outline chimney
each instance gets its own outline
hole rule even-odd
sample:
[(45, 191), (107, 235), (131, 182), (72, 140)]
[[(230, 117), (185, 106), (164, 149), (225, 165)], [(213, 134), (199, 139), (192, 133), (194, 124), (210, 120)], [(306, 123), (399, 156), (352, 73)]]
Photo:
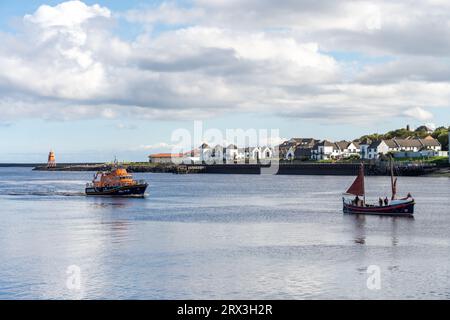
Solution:
[(410, 131), (410, 126), (411, 125), (407, 124), (406, 129), (408, 131)]

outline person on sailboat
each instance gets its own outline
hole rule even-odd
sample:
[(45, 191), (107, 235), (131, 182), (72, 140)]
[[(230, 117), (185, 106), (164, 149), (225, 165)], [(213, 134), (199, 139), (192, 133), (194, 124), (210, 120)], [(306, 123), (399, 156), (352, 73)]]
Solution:
[(379, 205), (380, 207), (383, 206), (383, 200), (380, 196), (379, 201)]
[(412, 197), (411, 193), (408, 193), (406, 197), (399, 199), (402, 200), (407, 200), (411, 198), (412, 198)]
[(384, 202), (385, 206), (388, 206), (389, 202), (389, 201), (387, 197), (385, 197)]

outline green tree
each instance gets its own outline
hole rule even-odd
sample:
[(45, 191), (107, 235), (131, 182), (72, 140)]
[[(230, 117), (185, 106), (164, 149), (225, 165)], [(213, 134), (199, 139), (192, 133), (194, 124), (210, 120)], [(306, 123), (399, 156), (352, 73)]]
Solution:
[[(362, 136), (359, 140), (369, 139), (373, 141), (378, 140), (384, 139), (401, 138), (413, 137), (414, 138), (424, 138), (431, 134), (425, 131), (426, 130), (415, 132), (417, 131), (409, 131), (404, 128), (394, 130), (390, 131), (384, 134), (375, 133)], [(449, 142), (448, 138), (449, 128), (442, 126), (435, 129), (435, 131), (430, 135), (441, 143), (443, 150), (449, 150)]]
[(412, 132), (404, 128), (400, 128), (402, 129), (397, 129), (389, 132), (383, 135), (383, 138), (386, 139), (391, 139), (395, 137), (398, 138), (405, 138), (416, 135), (415, 134), (415, 132)]
[(362, 140), (369, 139), (373, 141), (382, 139), (383, 138), (382, 135), (381, 135), (377, 133), (375, 133), (371, 134), (365, 135), (359, 138), (360, 142)]
[(443, 151), (444, 150), (449, 150), (449, 142), (448, 137), (449, 129), (445, 127), (441, 126), (442, 127), (438, 127), (432, 134), (432, 137), (436, 139), (441, 143)]

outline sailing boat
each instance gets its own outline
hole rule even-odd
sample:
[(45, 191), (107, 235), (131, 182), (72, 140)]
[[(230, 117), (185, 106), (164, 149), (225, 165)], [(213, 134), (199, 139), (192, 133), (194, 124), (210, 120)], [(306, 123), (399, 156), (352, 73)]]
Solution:
[(343, 198), (343, 212), (353, 214), (368, 214), (392, 216), (412, 216), (414, 213), (414, 209), (415, 201), (409, 193), (408, 193), (407, 197), (401, 199), (397, 199), (396, 195), (397, 191), (397, 178), (394, 178), (393, 169), (393, 163), (391, 158), (390, 164), (391, 174), (391, 187), (392, 191), (391, 200), (379, 198), (379, 202), (376, 204), (367, 204), (365, 197), (364, 172), (364, 164), (362, 163), (357, 177), (345, 194), (356, 196), (354, 199), (349, 199)]

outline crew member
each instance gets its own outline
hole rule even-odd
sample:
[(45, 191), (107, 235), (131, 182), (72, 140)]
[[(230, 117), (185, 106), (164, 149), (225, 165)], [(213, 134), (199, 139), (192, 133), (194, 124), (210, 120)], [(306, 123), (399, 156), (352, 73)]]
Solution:
[(360, 206), (360, 200), (358, 196), (356, 196), (355, 201), (356, 206)]

